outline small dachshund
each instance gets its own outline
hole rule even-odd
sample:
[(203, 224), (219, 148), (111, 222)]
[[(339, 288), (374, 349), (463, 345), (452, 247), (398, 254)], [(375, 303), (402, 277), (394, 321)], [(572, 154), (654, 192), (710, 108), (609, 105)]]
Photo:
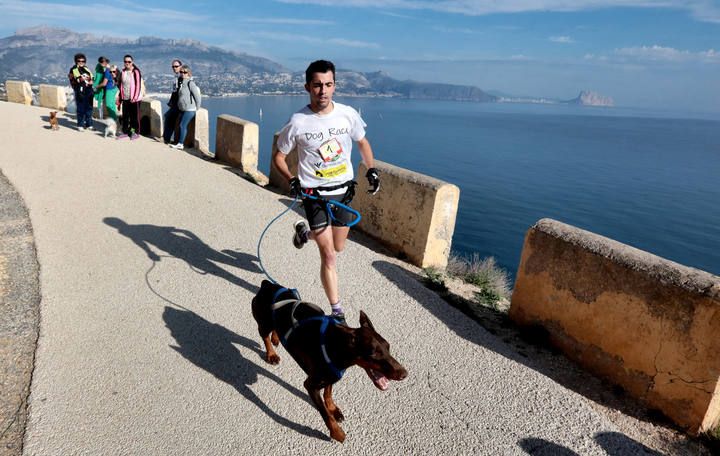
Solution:
[[(326, 315), (318, 306), (300, 300), (295, 291), (264, 280), (259, 291), (252, 301), (252, 313), (258, 325), (258, 330), (266, 348), (266, 362), (277, 365), (281, 360), (274, 348), (281, 341), (286, 349), (308, 376), (304, 385), (330, 432), (330, 437), (342, 443), (347, 436), (338, 423), (344, 420), (344, 416), (332, 399), (332, 385), (339, 381), (347, 368), (357, 365), (364, 369), (377, 388), (384, 391), (389, 387), (389, 379), (399, 381), (407, 377), (407, 370), (391, 356), (388, 343), (376, 332), (365, 312), (360, 312), (360, 328), (351, 328)], [(322, 398), (320, 392), (323, 388), (324, 392)]]
[(59, 126), (58, 122), (57, 111), (50, 111), (50, 113), (49, 122), (52, 130), (59, 130)]

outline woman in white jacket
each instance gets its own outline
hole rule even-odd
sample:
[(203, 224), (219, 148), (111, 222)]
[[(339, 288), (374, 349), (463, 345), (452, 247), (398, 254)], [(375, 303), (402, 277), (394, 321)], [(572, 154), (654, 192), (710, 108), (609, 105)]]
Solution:
[(192, 72), (188, 65), (183, 64), (180, 71), (180, 76), (182, 80), (178, 93), (178, 108), (180, 112), (180, 129), (177, 144), (171, 144), (170, 147), (180, 150), (184, 149), (184, 143), (187, 133), (188, 125), (195, 116), (196, 112), (201, 106), (201, 93), (192, 76)]

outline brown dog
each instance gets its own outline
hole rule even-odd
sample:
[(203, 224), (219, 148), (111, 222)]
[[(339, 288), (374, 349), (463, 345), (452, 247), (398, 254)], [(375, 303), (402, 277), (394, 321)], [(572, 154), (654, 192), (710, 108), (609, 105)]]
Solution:
[(58, 122), (57, 111), (50, 111), (50, 116), (49, 120), (51, 127), (52, 130), (59, 130), (59, 126)]
[[(308, 376), (304, 385), (330, 432), (330, 437), (342, 443), (347, 435), (337, 423), (343, 421), (344, 416), (332, 399), (332, 386), (341, 379), (345, 369), (354, 365), (362, 367), (376, 386), (383, 391), (389, 387), (389, 380), (403, 380), (407, 375), (406, 369), (390, 355), (389, 344), (376, 332), (365, 312), (360, 312), (360, 328), (350, 328), (328, 316), (316, 305), (299, 300), (295, 291), (264, 280), (259, 291), (252, 301), (252, 313), (258, 325), (258, 330), (266, 349), (266, 361), (271, 364), (278, 364), (280, 359), (274, 348), (282, 340), (283, 345)], [(324, 395), (319, 394), (324, 388)]]

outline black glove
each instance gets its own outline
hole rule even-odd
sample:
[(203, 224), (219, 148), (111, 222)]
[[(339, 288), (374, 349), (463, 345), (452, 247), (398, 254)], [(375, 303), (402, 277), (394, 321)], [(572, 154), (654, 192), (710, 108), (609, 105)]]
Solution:
[(379, 190), (380, 186), (379, 171), (375, 168), (369, 168), (366, 173), (366, 177), (371, 188), (368, 191), (368, 193), (375, 195)]
[(297, 196), (302, 196), (302, 188), (298, 177), (294, 176), (289, 180), (290, 190), (290, 195), (294, 197)]

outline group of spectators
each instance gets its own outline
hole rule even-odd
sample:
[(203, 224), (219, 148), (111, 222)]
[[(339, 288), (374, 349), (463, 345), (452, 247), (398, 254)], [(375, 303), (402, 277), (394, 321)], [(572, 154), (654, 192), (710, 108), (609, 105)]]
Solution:
[[(74, 56), (75, 65), (70, 69), (68, 76), (74, 92), (77, 112), (77, 127), (79, 131), (94, 128), (92, 119), (95, 100), (102, 119), (106, 110), (111, 120), (117, 123), (121, 130), (116, 139), (138, 139), (140, 132), (140, 103), (145, 95), (144, 83), (140, 69), (135, 65), (133, 57), (128, 54), (123, 57), (123, 68), (119, 69), (116, 65), (112, 65), (107, 57), (99, 57), (94, 74), (87, 65), (87, 57), (80, 52)], [(163, 138), (165, 143), (176, 149), (183, 149), (188, 127), (201, 105), (201, 93), (193, 78), (190, 67), (179, 60), (173, 60), (171, 64), (174, 75), (171, 97), (168, 103), (169, 109), (165, 112)], [(175, 133), (179, 122), (179, 132)]]

